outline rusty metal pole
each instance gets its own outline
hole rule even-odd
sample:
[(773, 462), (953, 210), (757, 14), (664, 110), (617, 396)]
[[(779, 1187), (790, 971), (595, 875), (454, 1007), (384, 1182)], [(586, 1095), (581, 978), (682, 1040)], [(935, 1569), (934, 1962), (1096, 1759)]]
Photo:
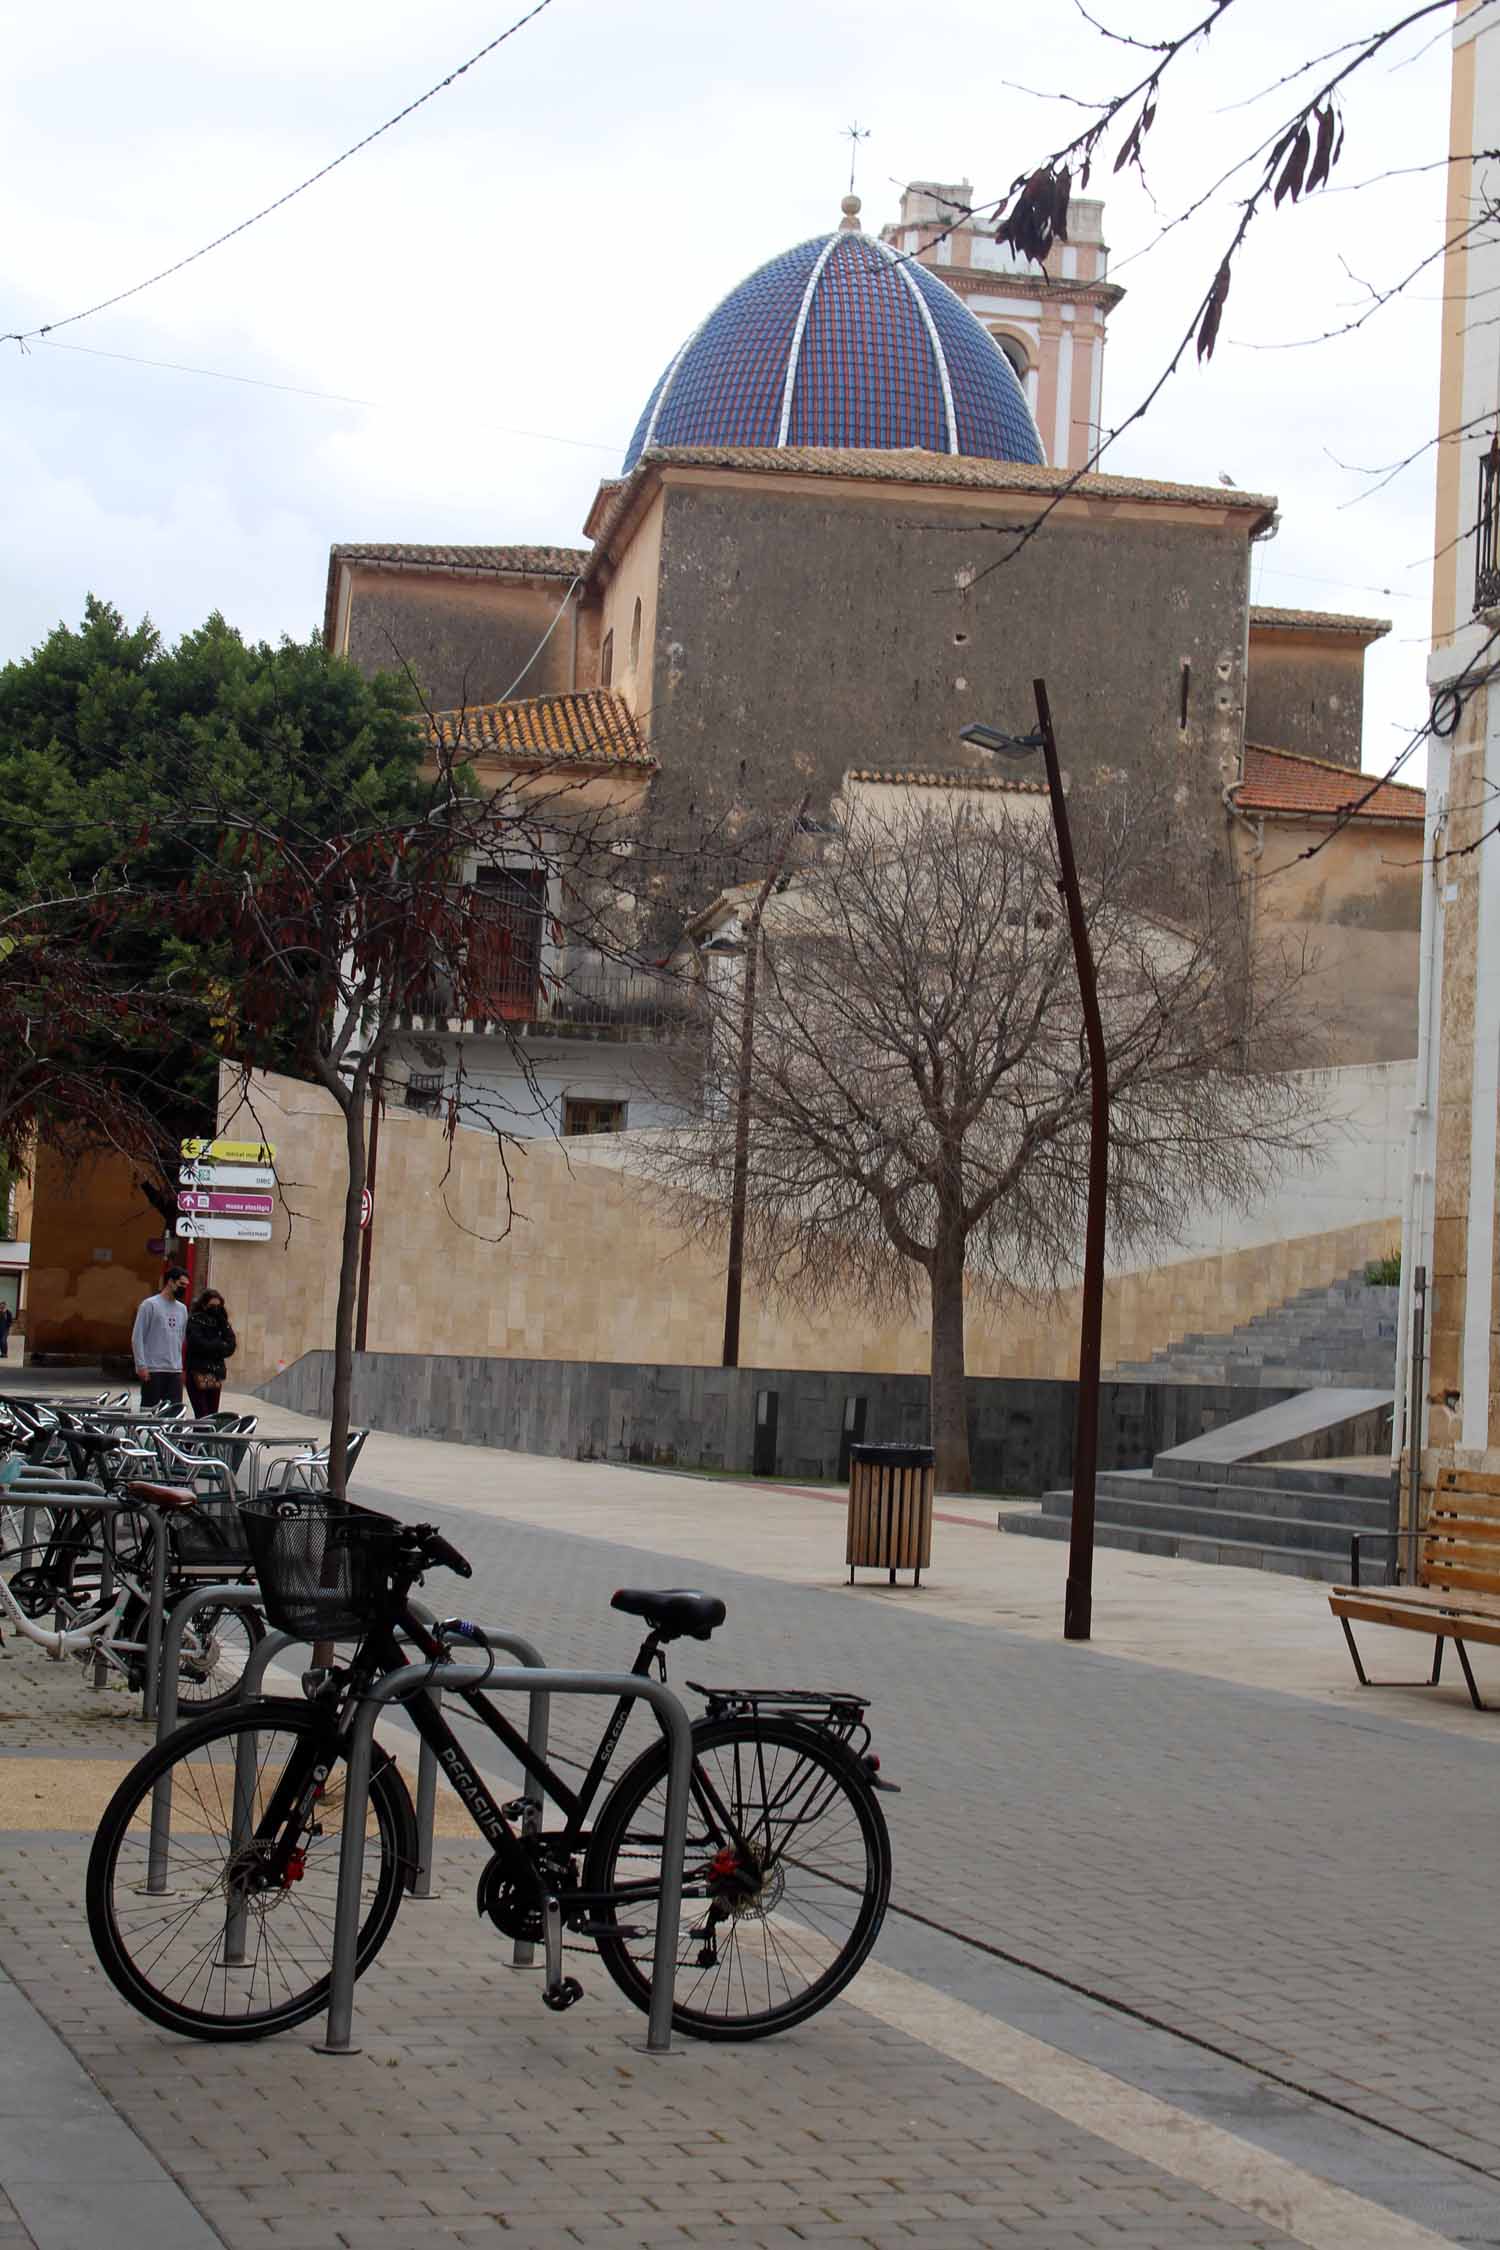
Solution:
[(1109, 1114), (1108, 1066), (1094, 964), (1074, 857), (1060, 767), (1045, 683), (1037, 678), (1034, 689), (1056, 836), (1060, 874), (1059, 889), (1065, 902), (1080, 993), (1090, 1072), (1091, 1103), (1087, 1209), (1082, 1289), (1073, 1494), (1064, 1617), (1064, 1638), (1087, 1641), (1091, 1636), (1092, 1590), (1108, 1176)]

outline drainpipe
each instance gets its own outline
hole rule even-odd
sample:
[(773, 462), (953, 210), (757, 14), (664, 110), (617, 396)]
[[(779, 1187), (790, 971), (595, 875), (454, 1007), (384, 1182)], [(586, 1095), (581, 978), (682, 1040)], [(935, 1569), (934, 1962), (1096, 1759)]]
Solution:
[[(1421, 1265), (1431, 1270), (1431, 1188), (1435, 1155), (1434, 1069), (1436, 1054), (1433, 1021), (1441, 990), (1440, 955), (1443, 917), (1440, 857), (1447, 810), (1445, 774), (1429, 792), (1429, 812), (1424, 828), (1424, 880), (1419, 961), (1418, 1034), (1407, 1142), (1406, 1176), (1402, 1220), (1402, 1257), (1397, 1329), (1391, 1466), (1398, 1471), (1408, 1434), (1409, 1362), (1412, 1344), (1415, 1270)], [(1412, 1443), (1420, 1449), (1422, 1430), (1413, 1432)], [(1435, 757), (1441, 754), (1436, 740), (1431, 746)]]

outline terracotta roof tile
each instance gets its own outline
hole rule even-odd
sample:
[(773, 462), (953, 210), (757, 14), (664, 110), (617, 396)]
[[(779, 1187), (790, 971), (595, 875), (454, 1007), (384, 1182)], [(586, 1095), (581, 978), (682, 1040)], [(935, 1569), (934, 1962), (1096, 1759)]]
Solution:
[(391, 563), (409, 567), (572, 578), (587, 559), (587, 550), (548, 545), (468, 545), (380, 543), (335, 544), (330, 550), (331, 559), (363, 563)]
[(473, 756), (506, 757), (530, 763), (562, 761), (599, 767), (624, 766), (653, 769), (657, 762), (642, 739), (624, 698), (602, 690), (585, 693), (554, 695), (479, 706), (435, 715), (428, 725), (445, 743)]
[(627, 480), (602, 486), (585, 529), (602, 545), (627, 509), (640, 481), (654, 466), (756, 471), (772, 475), (841, 477), (866, 481), (1054, 495), (1064, 490), (1085, 499), (1133, 500), (1254, 512), (1259, 519), (1268, 521), (1277, 509), (1274, 497), (1233, 488), (1205, 487), (1093, 472), (1080, 476), (1065, 469), (909, 449), (880, 451), (837, 448), (682, 447), (650, 448)]
[(1309, 610), (1251, 605), (1249, 615), (1251, 628), (1342, 635), (1368, 643), (1390, 633), (1391, 621), (1369, 617)]
[(1301, 754), (1247, 744), (1244, 755), (1244, 779), (1234, 799), (1242, 811), (1335, 818), (1374, 789), (1355, 817), (1421, 823), (1425, 816), (1425, 791), (1405, 784), (1386, 782)]

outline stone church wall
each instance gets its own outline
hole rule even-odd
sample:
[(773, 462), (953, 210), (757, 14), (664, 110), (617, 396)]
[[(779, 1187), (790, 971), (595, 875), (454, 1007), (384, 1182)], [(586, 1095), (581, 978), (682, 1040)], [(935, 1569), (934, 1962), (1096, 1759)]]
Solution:
[(958, 742), (959, 729), (977, 719), (1022, 733), (1034, 725), (1033, 677), (1046, 676), (1064, 765), (1077, 782), (1093, 772), (1169, 781), (1182, 804), (1183, 836), (1220, 849), (1224, 828), (1220, 789), (1237, 775), (1243, 719), (1248, 546), (1243, 525), (1217, 523), (1186, 507), (1085, 501), (1069, 502), (1009, 564), (974, 577), (1003, 552), (1023, 503), (1006, 491), (934, 497), (920, 487), (869, 487), (715, 473), (712, 482), (672, 471), (667, 486), (651, 704), (651, 743), (662, 763), (661, 796), (752, 793), (770, 805), (794, 805), (805, 786), (825, 800), (847, 766), (953, 771), (978, 757)]

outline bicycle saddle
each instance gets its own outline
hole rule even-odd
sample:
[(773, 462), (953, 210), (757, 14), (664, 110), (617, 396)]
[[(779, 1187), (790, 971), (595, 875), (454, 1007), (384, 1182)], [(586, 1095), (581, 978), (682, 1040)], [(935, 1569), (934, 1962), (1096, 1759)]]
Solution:
[(198, 1497), (195, 1491), (188, 1487), (175, 1487), (147, 1481), (131, 1481), (124, 1487), (128, 1495), (137, 1500), (162, 1509), (183, 1509), (196, 1506)]
[(621, 1589), (612, 1594), (611, 1608), (644, 1619), (664, 1641), (685, 1635), (707, 1641), (715, 1629), (725, 1621), (726, 1607), (722, 1599), (699, 1591), (682, 1589), (663, 1590)]

